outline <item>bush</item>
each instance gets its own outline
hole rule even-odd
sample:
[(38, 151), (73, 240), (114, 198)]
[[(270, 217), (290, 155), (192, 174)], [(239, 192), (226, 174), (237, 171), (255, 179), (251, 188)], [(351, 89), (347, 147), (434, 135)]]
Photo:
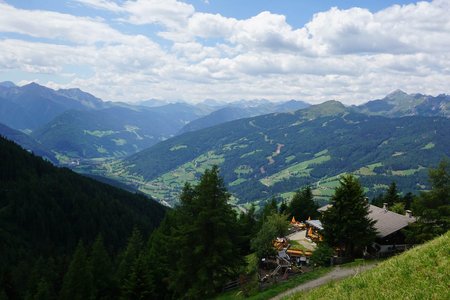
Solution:
[(330, 264), (330, 260), (334, 253), (333, 249), (325, 243), (323, 242), (318, 245), (318, 246), (312, 255), (311, 260), (315, 265), (320, 266), (329, 266)]

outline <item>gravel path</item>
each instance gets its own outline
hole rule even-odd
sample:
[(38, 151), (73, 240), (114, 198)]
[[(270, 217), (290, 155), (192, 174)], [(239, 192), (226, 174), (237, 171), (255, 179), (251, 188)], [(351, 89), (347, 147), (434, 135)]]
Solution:
[(279, 300), (298, 292), (308, 290), (325, 284), (329, 282), (339, 280), (353, 275), (353, 276), (359, 273), (367, 270), (372, 268), (377, 265), (375, 264), (362, 265), (364, 266), (350, 267), (342, 268), (338, 266), (330, 272), (319, 278), (302, 284), (294, 288), (284, 292), (270, 299), (272, 300)]

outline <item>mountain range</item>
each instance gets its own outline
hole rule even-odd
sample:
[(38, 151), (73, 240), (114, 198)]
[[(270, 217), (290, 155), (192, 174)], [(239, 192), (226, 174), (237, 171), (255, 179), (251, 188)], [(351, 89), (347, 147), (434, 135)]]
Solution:
[(441, 117), (408, 116), (397, 118), (374, 116), (355, 112), (354, 108), (345, 106), (336, 101), (329, 101), (296, 112), (271, 114), (238, 120), (177, 136), (127, 158), (103, 165), (103, 174), (126, 182), (166, 203), (175, 204), (178, 194), (185, 182), (194, 182), (203, 171), (215, 164), (219, 165), (226, 184), (238, 204), (263, 201), (274, 196), (289, 199), (295, 190), (305, 185), (312, 185), (316, 199), (326, 202), (337, 184), (340, 175), (351, 172), (358, 176), (371, 197), (383, 191), (392, 181), (396, 181), (400, 191), (416, 193), (429, 187), (427, 179), (428, 167), (434, 167), (444, 156), (450, 156), (450, 119)]
[(308, 184), (313, 187), (316, 199), (326, 203), (342, 173), (351, 172), (359, 176), (370, 197), (382, 192), (391, 181), (396, 181), (401, 191), (415, 193), (428, 188), (427, 169), (436, 165), (441, 158), (450, 155), (449, 134), (450, 96), (443, 94), (435, 97), (421, 94), (410, 94), (397, 90), (380, 99), (369, 101), (361, 105), (345, 106), (335, 100), (314, 106), (298, 100), (274, 103), (267, 100), (239, 101), (229, 104), (210, 99), (197, 104), (171, 103), (149, 100), (134, 104), (107, 102), (78, 89), (63, 89), (55, 90), (33, 83), (20, 87), (10, 82), (1, 82), (0, 90), (0, 133), (22, 145), (26, 149), (55, 163), (69, 166), (76, 170), (119, 185), (126, 184), (130, 190), (139, 190), (153, 196), (165, 204), (174, 205), (183, 183), (196, 181), (205, 168), (218, 164), (235, 203), (263, 202), (273, 196), (288, 199), (296, 189)]
[[(0, 122), (9, 127), (29, 134), (30, 139), (53, 153), (59, 163), (66, 165), (78, 164), (80, 160), (92, 160), (118, 158), (133, 154), (180, 133), (218, 124), (235, 119), (268, 113), (299, 109), (308, 105), (303, 102), (293, 100), (276, 104), (266, 100), (256, 100), (249, 102), (241, 101), (234, 104), (206, 101), (195, 105), (182, 102), (171, 103), (157, 100), (148, 100), (133, 104), (114, 102), (105, 102), (98, 98), (77, 88), (55, 90), (33, 83), (19, 87), (11, 82), (1, 82), (0, 87)], [(199, 122), (193, 124), (199, 118)]]

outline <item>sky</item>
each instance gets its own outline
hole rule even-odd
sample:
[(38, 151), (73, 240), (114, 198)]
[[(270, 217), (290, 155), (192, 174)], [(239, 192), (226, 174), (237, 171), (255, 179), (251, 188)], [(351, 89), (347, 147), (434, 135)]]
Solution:
[(79, 88), (105, 100), (132, 102), (146, 99), (179, 100), (197, 102), (207, 99), (230, 101), (246, 99), (267, 99), (276, 101), (294, 99), (317, 103), (332, 99), (348, 104), (356, 104), (379, 98), (397, 89), (410, 93), (437, 94), (450, 93), (450, 0), (440, 0), (419, 2), (370, 0), (363, 1), (249, 0), (48, 0), (0, 0), (0, 81), (12, 81), (19, 85), (35, 82), (54, 88)]

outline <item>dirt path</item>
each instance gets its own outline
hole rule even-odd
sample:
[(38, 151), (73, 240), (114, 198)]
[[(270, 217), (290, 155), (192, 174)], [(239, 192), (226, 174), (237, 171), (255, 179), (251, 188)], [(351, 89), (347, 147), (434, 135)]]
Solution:
[(272, 300), (280, 300), (297, 292), (306, 291), (325, 284), (329, 282), (339, 280), (351, 276), (353, 276), (359, 273), (370, 269), (376, 266), (376, 263), (370, 264), (361, 266), (353, 267), (342, 268), (338, 266), (330, 272), (319, 278), (302, 284), (294, 288), (280, 294), (270, 299)]

